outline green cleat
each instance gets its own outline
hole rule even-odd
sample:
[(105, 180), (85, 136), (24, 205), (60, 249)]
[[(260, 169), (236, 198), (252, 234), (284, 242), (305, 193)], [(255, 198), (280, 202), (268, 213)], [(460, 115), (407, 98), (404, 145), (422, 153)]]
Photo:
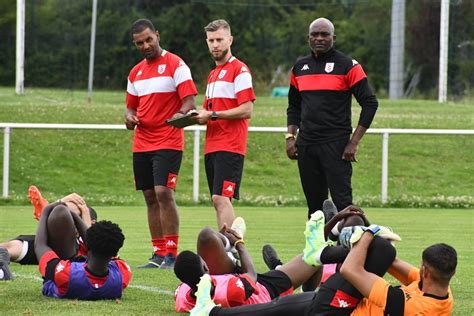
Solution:
[(212, 282), (209, 274), (204, 274), (201, 278), (198, 284), (198, 290), (196, 293), (196, 303), (194, 308), (190, 312), (190, 316), (208, 316), (213, 308), (218, 305), (213, 302), (210, 294), (211, 290)]
[(303, 251), (303, 259), (308, 265), (313, 266), (318, 266), (322, 265), (320, 259), (320, 255), (323, 250), (327, 245), (324, 234), (324, 227), (325, 217), (323, 211), (317, 211), (312, 214), (310, 218), (306, 224), (306, 228), (304, 233), (306, 241), (306, 245)]

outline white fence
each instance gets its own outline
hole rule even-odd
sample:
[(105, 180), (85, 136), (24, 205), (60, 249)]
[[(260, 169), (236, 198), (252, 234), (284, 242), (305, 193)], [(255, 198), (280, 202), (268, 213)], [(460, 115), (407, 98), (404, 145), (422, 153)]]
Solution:
[[(77, 129), (100, 130), (125, 130), (125, 125), (119, 125), (83, 124), (44, 124), (22, 123), (0, 123), (0, 127), (4, 130), (3, 179), (3, 198), (8, 198), (9, 184), (10, 131), (15, 128), (22, 129)], [(474, 130), (454, 130), (432, 129), (393, 129), (368, 129), (367, 134), (382, 134), (382, 160), (381, 183), (381, 202), (386, 204), (388, 197), (388, 156), (389, 134), (414, 134), (437, 135), (474, 135)], [(205, 131), (205, 126), (191, 126), (184, 129), (194, 133), (193, 193), (193, 198), (197, 203), (199, 195), (199, 175), (200, 137), (201, 131)], [(256, 132), (285, 133), (287, 127), (249, 127), (249, 132)]]

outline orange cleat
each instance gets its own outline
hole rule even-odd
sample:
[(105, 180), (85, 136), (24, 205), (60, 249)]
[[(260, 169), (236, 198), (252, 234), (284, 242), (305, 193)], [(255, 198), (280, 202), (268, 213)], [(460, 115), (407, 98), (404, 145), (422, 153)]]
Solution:
[(44, 198), (42, 196), (39, 190), (36, 186), (32, 185), (31, 185), (28, 190), (28, 194), (30, 201), (34, 207), (33, 215), (36, 220), (39, 220), (44, 207), (48, 204), (48, 201)]

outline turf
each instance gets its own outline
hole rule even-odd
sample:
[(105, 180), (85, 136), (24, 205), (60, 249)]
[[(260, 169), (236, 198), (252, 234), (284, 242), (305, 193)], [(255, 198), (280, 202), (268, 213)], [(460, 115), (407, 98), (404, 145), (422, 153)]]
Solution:
[[(130, 288), (126, 289), (122, 300), (103, 302), (83, 302), (72, 300), (61, 300), (46, 298), (41, 295), (41, 284), (36, 266), (23, 266), (13, 263), (10, 267), (17, 276), (15, 281), (0, 282), (0, 314), (17, 315), (57, 315), (61, 314), (86, 315), (98, 315), (135, 314), (174, 315), (174, 303), (172, 294), (178, 282), (171, 271), (147, 270), (133, 270), (133, 277)], [(395, 231), (401, 235), (403, 240), (397, 246), (398, 256), (418, 266), (422, 249), (433, 243), (444, 242), (453, 245), (458, 251), (458, 270), (451, 283), (455, 300), (454, 315), (472, 315), (474, 304), (472, 300), (474, 294), (473, 285), (473, 249), (474, 209), (386, 209), (370, 208), (365, 211), (373, 222), (393, 227)], [(301, 207), (238, 207), (237, 213), (246, 218), (248, 230), (246, 239), (248, 248), (255, 261), (258, 271), (265, 271), (260, 249), (266, 243), (271, 243), (278, 251), (283, 261), (287, 261), (303, 249), (304, 243), (303, 233), (306, 210)], [(150, 248), (144, 206), (138, 207), (97, 207), (100, 219), (110, 219), (120, 224), (126, 236), (125, 246), (121, 252), (121, 257), (127, 260), (132, 267), (144, 263), (150, 253)], [(212, 207), (180, 207), (181, 219), (180, 250), (188, 249), (195, 250), (195, 242), (198, 231), (205, 225), (215, 226), (215, 216)], [(36, 222), (32, 217), (32, 208), (28, 206), (0, 206), (0, 240), (4, 241), (17, 235), (35, 232)]]

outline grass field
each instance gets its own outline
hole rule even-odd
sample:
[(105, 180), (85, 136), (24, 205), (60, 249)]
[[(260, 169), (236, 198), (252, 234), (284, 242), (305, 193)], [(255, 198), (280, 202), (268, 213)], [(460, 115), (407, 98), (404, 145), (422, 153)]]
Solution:
[[(36, 184), (46, 193), (54, 196), (63, 195), (73, 191), (79, 192), (95, 205), (141, 205), (143, 196), (133, 190), (133, 179), (131, 167), (131, 133), (126, 131), (26, 130), (14, 129), (11, 136), (10, 177), (10, 199), (0, 200), (0, 204), (27, 204), (26, 189), (32, 183)], [(474, 183), (472, 176), (474, 169), (474, 136), (432, 136), (394, 135), (390, 137), (389, 154), (389, 207), (437, 207), (474, 208)], [(67, 123), (121, 124), (124, 111), (124, 92), (94, 92), (93, 104), (87, 104), (85, 91), (75, 91), (27, 88), (25, 96), (16, 96), (13, 88), (0, 88), (0, 122)], [(293, 205), (301, 206), (305, 204), (295, 162), (288, 159), (285, 153), (283, 135), (274, 134), (250, 133), (242, 185), (240, 205)], [(440, 104), (434, 101), (406, 100), (396, 101), (380, 100), (380, 107), (371, 126), (375, 128), (471, 129), (474, 122), (474, 104), (470, 102)], [(358, 157), (360, 162), (354, 165), (354, 201), (361, 205), (380, 206), (381, 168), (381, 135), (366, 135), (361, 143)], [(251, 125), (286, 127), (286, 99), (258, 96)], [(181, 205), (192, 205), (192, 135), (187, 132), (185, 153), (177, 189), (177, 199)], [(200, 203), (207, 206), (209, 199), (204, 171), (201, 163), (200, 182)], [(353, 125), (357, 123), (360, 107), (353, 101)]]
[[(21, 266), (14, 263), (10, 266), (17, 277), (14, 281), (0, 282), (0, 315), (57, 315), (61, 314), (84, 315), (148, 315), (174, 315), (174, 302), (172, 294), (178, 282), (171, 271), (147, 270), (133, 270), (133, 278), (121, 301), (99, 302), (83, 302), (71, 300), (59, 300), (46, 298), (41, 295), (41, 283), (37, 266)], [(455, 299), (454, 315), (472, 315), (474, 307), (473, 267), (474, 253), (473, 243), (474, 211), (457, 209), (380, 209), (373, 208), (365, 210), (372, 222), (392, 226), (402, 237), (403, 241), (397, 244), (398, 256), (418, 266), (420, 262), (422, 248), (434, 243), (443, 242), (453, 245), (458, 251), (458, 266), (457, 273), (452, 281), (452, 289)], [(264, 243), (272, 243), (285, 262), (302, 250), (304, 245), (303, 230), (306, 212), (304, 208), (292, 207), (269, 208), (265, 207), (239, 207), (236, 211), (247, 219), (247, 245), (260, 273), (266, 270), (259, 251)], [(121, 252), (121, 257), (127, 260), (132, 267), (143, 263), (149, 255), (150, 249), (144, 207), (99, 207), (98, 211), (100, 219), (110, 219), (120, 224), (126, 236), (125, 246)], [(30, 206), (1, 206), (0, 211), (0, 242), (18, 235), (35, 232), (36, 222), (32, 217), (32, 210)], [(181, 207), (181, 223), (180, 250), (188, 249), (195, 250), (195, 242), (198, 231), (205, 225), (215, 226), (215, 216), (210, 207)]]

